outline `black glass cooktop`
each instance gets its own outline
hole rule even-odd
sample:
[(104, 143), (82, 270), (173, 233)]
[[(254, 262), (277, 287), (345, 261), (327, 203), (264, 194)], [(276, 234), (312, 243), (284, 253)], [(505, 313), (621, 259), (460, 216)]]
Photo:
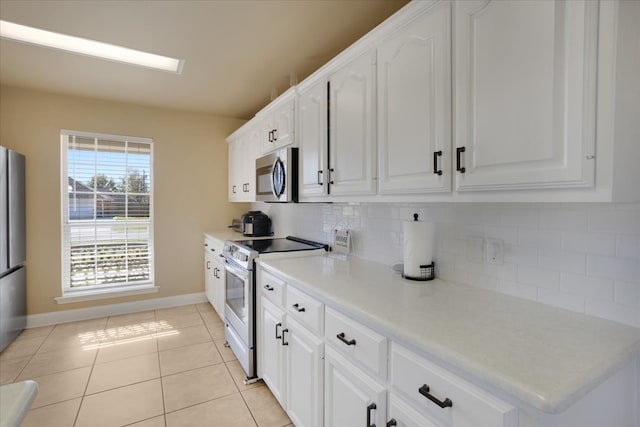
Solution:
[(320, 243), (289, 236), (285, 238), (265, 239), (244, 240), (236, 241), (238, 243), (262, 254), (268, 253), (283, 252), (299, 251), (319, 249), (323, 248), (327, 251), (327, 245)]

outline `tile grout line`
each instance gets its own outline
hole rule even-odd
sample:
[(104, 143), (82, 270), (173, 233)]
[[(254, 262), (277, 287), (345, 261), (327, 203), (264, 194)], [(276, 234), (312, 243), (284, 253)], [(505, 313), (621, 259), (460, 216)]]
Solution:
[(44, 343), (49, 337), (55, 328), (55, 326), (54, 326), (45, 337), (33, 354), (29, 355), (28, 354), (29, 359), (25, 365), (20, 370), (17, 375), (13, 380), (12, 383), (15, 383), (16, 381), (20, 376), (24, 370), (29, 364), (33, 359), (40, 349), (44, 344)]
[[(76, 412), (76, 415), (74, 419), (73, 426), (75, 427), (78, 421), (80, 411), (85, 398), (86, 394), (96, 362), (99, 351), (100, 350), (96, 351), (89, 375), (82, 395), (80, 403)], [(105, 329), (108, 321), (108, 316), (105, 322)]]
[[(166, 427), (167, 423), (166, 414), (166, 408), (164, 392), (163, 379), (162, 369), (161, 365), (159, 343), (156, 336), (155, 340), (157, 360), (158, 360), (158, 368), (160, 383), (162, 402), (163, 409), (162, 410), (162, 415), (165, 427)], [(154, 320), (157, 328), (157, 312), (158, 311), (154, 310)]]

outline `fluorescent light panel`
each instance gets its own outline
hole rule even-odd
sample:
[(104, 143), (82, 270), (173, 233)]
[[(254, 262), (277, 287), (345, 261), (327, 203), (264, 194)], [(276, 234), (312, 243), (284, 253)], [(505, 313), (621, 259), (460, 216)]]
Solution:
[(184, 60), (177, 59), (145, 52), (83, 38), (61, 34), (0, 20), (0, 36), (8, 39), (70, 52), (154, 69), (180, 74), (184, 64)]

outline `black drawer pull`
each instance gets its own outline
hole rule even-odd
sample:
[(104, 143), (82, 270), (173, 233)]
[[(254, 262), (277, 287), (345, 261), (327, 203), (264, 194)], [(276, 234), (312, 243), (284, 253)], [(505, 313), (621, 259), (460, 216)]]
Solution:
[(291, 306), (299, 312), (304, 312), (307, 310), (303, 307), (300, 307), (298, 303), (294, 304)]
[(354, 346), (356, 345), (356, 341), (355, 339), (347, 340), (345, 337), (345, 333), (343, 332), (340, 333), (335, 336), (341, 341), (347, 345), (349, 346), (354, 345)]
[(462, 173), (465, 173), (466, 169), (464, 166), (461, 166), (461, 153), (465, 152), (466, 151), (466, 147), (457, 147), (456, 150), (456, 171), (458, 171)]
[(367, 427), (376, 427), (376, 425), (375, 424), (371, 424), (371, 411), (376, 409), (377, 407), (378, 406), (374, 403), (373, 403), (368, 406), (367, 407), (367, 414), (366, 423)]
[(396, 420), (392, 418), (392, 419), (387, 422), (386, 427), (390, 427), (397, 426), (397, 422)]
[(285, 346), (289, 345), (289, 343), (287, 342), (285, 342), (285, 333), (290, 331), (287, 329), (283, 329), (282, 332), (282, 338), (281, 336), (282, 341), (282, 345)]
[(267, 284), (265, 286), (264, 284), (264, 289), (268, 291), (273, 291), (274, 289), (274, 288)]
[(278, 339), (282, 339), (282, 335), (279, 335), (278, 330), (278, 328), (282, 326), (282, 323), (277, 323), (275, 326), (275, 338)]
[(322, 170), (318, 170), (317, 173), (317, 184), (321, 186), (323, 185), (322, 179), (321, 179), (323, 172)]
[(438, 169), (438, 157), (442, 156), (442, 151), (435, 151), (433, 154), (433, 168), (434, 174), (436, 174), (440, 176), (443, 174), (442, 170)]
[(430, 393), (430, 387), (426, 384), (423, 385), (423, 386), (418, 389), (419, 393), (427, 398), (431, 401), (436, 404), (441, 408), (452, 407), (452, 402), (449, 398), (445, 398), (443, 402), (431, 394)]

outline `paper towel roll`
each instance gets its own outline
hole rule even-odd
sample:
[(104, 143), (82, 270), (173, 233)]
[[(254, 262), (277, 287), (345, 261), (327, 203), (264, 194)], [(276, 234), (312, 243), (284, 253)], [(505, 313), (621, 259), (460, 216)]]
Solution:
[(434, 242), (434, 232), (435, 230), (434, 223), (421, 221), (407, 221), (403, 223), (404, 243), (403, 247), (404, 269), (404, 276), (411, 278), (421, 278), (420, 265), (427, 265), (432, 263)]

